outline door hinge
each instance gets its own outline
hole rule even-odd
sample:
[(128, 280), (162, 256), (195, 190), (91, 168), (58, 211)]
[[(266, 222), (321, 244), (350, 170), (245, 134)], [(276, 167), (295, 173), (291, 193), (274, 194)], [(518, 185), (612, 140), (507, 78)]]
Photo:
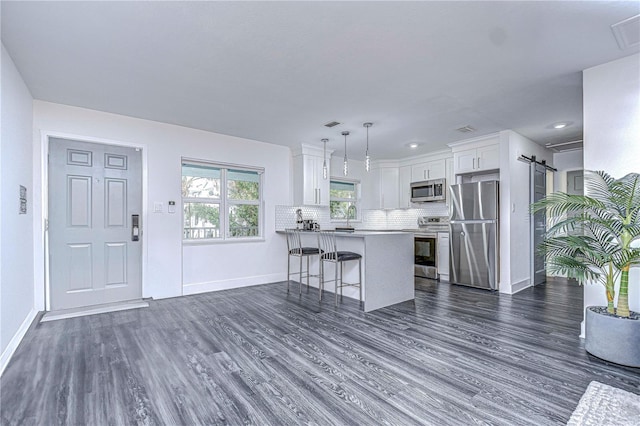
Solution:
[(49, 228), (49, 223), (48, 219), (45, 218), (44, 221), (44, 228), (45, 232), (47, 232)]

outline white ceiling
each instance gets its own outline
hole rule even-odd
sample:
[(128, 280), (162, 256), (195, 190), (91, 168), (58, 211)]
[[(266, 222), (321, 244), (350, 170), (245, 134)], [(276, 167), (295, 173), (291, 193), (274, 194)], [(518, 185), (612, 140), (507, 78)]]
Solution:
[[(637, 47), (620, 50), (609, 26), (639, 13), (640, 2), (267, 2), (1, 2), (2, 41), (36, 99), (100, 110), (290, 146), (308, 143), (321, 146), (320, 138), (330, 138), (329, 147), (341, 155), (343, 129), (353, 132), (348, 141), (350, 158), (363, 157), (365, 138), (364, 121), (371, 121), (370, 146), (372, 157), (392, 159), (446, 148), (446, 143), (511, 128), (541, 144), (582, 139), (582, 70), (640, 51)], [(551, 123), (568, 120), (574, 124), (562, 130), (551, 129)], [(478, 130), (464, 135), (454, 130), (467, 124)], [(323, 124), (333, 119), (344, 124), (328, 130)], [(423, 144), (418, 150), (409, 150), (405, 145), (413, 140)]]

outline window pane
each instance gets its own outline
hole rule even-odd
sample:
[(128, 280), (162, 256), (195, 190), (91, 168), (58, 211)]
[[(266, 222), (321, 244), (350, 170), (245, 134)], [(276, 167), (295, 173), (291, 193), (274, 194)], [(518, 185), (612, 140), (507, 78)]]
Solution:
[(228, 198), (235, 200), (259, 200), (259, 174), (256, 172), (229, 169), (227, 174)]
[(220, 198), (221, 176), (221, 170), (218, 168), (189, 164), (182, 164), (182, 196), (186, 198)]
[(229, 207), (229, 235), (232, 237), (252, 237), (259, 236), (259, 206), (255, 205), (244, 205), (233, 205)]
[(184, 233), (183, 237), (186, 239), (205, 239), (220, 238), (220, 204), (196, 203), (184, 203)]
[(351, 182), (330, 181), (330, 198), (337, 198), (356, 199), (356, 184)]
[(349, 219), (356, 219), (356, 210), (355, 208), (348, 210), (351, 205), (355, 206), (355, 202), (339, 201), (330, 201), (330, 215), (332, 219), (347, 219), (347, 213), (349, 213)]

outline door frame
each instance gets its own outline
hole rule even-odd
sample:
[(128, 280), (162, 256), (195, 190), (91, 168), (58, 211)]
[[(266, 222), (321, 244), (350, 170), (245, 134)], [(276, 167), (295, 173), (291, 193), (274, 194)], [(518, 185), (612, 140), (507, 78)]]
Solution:
[(43, 247), (44, 288), (36, 288), (36, 309), (50, 311), (50, 299), (51, 295), (50, 288), (48, 217), (49, 212), (48, 207), (49, 186), (48, 179), (49, 171), (48, 162), (50, 138), (58, 138), (105, 145), (111, 145), (137, 149), (141, 150), (142, 170), (142, 210), (141, 214), (142, 224), (141, 242), (142, 246), (141, 260), (141, 285), (142, 297), (148, 297), (146, 283), (148, 250), (146, 226), (148, 217), (148, 170), (147, 145), (111, 139), (51, 131), (41, 130), (41, 159), (40, 163), (42, 192), (41, 201), (42, 232), (35, 232), (36, 238), (41, 238), (37, 247)]

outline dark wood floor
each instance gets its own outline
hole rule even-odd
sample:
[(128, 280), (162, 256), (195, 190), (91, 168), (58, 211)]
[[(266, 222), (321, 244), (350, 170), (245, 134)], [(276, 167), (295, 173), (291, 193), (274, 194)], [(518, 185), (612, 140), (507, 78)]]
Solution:
[(393, 424), (459, 425), (476, 424), (529, 425), (565, 424), (590, 381), (598, 381), (640, 394), (640, 370), (609, 365), (586, 354), (578, 336), (582, 314), (582, 290), (575, 285), (557, 281), (510, 296), (419, 279), (415, 300), (369, 313), (360, 312), (352, 301), (334, 310), (330, 296), (319, 307), (315, 291), (299, 299), (296, 291), (287, 296), (283, 283), (150, 302), (149, 308), (43, 323), (31, 328), (0, 380), (2, 425), (105, 424), (240, 424), (277, 425), (287, 424), (352, 425)]

